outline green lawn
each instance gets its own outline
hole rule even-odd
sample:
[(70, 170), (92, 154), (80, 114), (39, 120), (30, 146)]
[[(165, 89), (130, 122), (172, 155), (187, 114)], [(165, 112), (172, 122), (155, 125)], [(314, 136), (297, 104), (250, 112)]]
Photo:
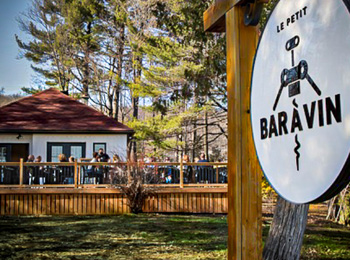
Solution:
[(350, 229), (343, 226), (332, 223), (325, 221), (317, 221), (316, 223), (308, 224), (305, 236), (304, 237), (302, 255), (303, 253), (303, 259), (334, 259), (341, 260), (350, 259)]
[[(141, 214), (107, 217), (100, 216), (78, 217), (4, 217), (0, 218), (0, 259), (226, 259), (227, 222), (225, 216), (172, 215)], [(318, 220), (309, 224), (305, 240), (302, 259), (350, 259), (350, 229), (327, 222)], [(268, 231), (268, 226), (264, 224), (264, 236)], [(265, 219), (266, 224), (270, 219)]]

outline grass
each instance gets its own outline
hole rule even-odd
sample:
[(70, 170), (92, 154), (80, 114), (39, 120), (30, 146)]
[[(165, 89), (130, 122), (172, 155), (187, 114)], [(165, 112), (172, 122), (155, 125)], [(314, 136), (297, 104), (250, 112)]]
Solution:
[(350, 259), (350, 228), (324, 220), (324, 218), (319, 218), (309, 221), (309, 222), (304, 237), (302, 253), (302, 259), (325, 259), (323, 260), (334, 259), (341, 260)]
[(227, 231), (226, 217), (216, 217), (173, 215), (140, 214), (108, 217), (97, 216), (89, 217), (37, 217), (0, 218), (0, 259), (224, 259), (226, 255), (226, 247)]
[[(0, 259), (149, 259), (226, 259), (227, 224), (225, 216), (139, 214), (107, 217), (102, 216), (42, 217), (0, 217)], [(323, 216), (312, 216), (307, 227), (302, 252), (302, 259), (350, 259), (350, 229), (324, 220)], [(271, 218), (265, 217), (263, 234), (266, 238)]]

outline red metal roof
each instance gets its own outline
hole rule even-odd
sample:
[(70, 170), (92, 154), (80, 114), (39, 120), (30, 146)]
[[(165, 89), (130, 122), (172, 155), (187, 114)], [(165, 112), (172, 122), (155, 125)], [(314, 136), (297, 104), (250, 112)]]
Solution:
[(50, 132), (103, 133), (131, 133), (134, 131), (121, 123), (117, 122), (113, 119), (106, 116), (94, 109), (62, 93), (56, 89), (52, 88), (31, 96), (23, 98), (0, 108), (0, 132)]

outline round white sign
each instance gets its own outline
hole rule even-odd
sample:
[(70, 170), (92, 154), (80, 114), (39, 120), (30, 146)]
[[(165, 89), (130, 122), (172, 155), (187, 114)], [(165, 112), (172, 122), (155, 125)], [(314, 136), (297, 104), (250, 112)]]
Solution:
[(350, 161), (349, 157), (350, 147), (350, 0), (280, 0), (271, 14), (260, 41), (255, 59), (252, 79), (251, 102), (251, 116), (254, 142), (258, 157), (265, 176), (280, 196), (294, 203), (308, 203), (326, 200), (338, 193), (350, 181)]

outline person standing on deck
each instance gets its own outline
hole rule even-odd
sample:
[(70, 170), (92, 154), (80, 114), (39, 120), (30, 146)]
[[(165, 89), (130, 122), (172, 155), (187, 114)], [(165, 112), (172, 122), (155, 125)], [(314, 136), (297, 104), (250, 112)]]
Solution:
[[(206, 182), (208, 181), (206, 176), (208, 173), (208, 169), (212, 167), (202, 165), (204, 166), (198, 166), (197, 177), (197, 181), (202, 182), (200, 183)], [(199, 159), (198, 163), (206, 163), (210, 162), (206, 159), (206, 157), (204, 153), (201, 153), (200, 156), (200, 161)]]
[[(41, 177), (35, 176), (34, 180), (34, 184), (38, 184), (42, 185), (45, 184), (45, 177), (42, 176), (41, 175), (42, 175), (43, 167), (41, 166), (36, 166), (35, 169), (36, 173), (39, 174)], [(36, 163), (40, 163), (42, 162), (42, 158), (40, 155), (36, 157), (35, 162)]]
[[(33, 184), (34, 176), (34, 167), (30, 166), (28, 167), (27, 168), (27, 176), (25, 176), (24, 181), (25, 184), (29, 184), (29, 185)], [(35, 161), (35, 156), (33, 155), (29, 155), (27, 161), (31, 163)]]
[(108, 162), (110, 159), (109, 155), (105, 153), (104, 152), (103, 148), (100, 148), (98, 152), (98, 157), (100, 162)]
[[(99, 169), (98, 173), (100, 173), (102, 175), (100, 179), (101, 179), (103, 183), (108, 183), (109, 181), (108, 174), (109, 168), (105, 166), (101, 166)], [(104, 152), (103, 148), (100, 148), (98, 152), (98, 158), (99, 162), (110, 162), (110, 158), (108, 154), (104, 153)], [(100, 184), (102, 184), (101, 182), (100, 180)]]
[(209, 162), (206, 158), (205, 154), (203, 153), (201, 153), (200, 158), (201, 159), (197, 162), (200, 163)]
[[(195, 182), (194, 177), (193, 170), (191, 166), (185, 165), (183, 167), (184, 174), (185, 172), (185, 177), (184, 182), (187, 183), (193, 183)], [(190, 159), (188, 155), (186, 153), (183, 157), (183, 163), (185, 164), (190, 162)]]

